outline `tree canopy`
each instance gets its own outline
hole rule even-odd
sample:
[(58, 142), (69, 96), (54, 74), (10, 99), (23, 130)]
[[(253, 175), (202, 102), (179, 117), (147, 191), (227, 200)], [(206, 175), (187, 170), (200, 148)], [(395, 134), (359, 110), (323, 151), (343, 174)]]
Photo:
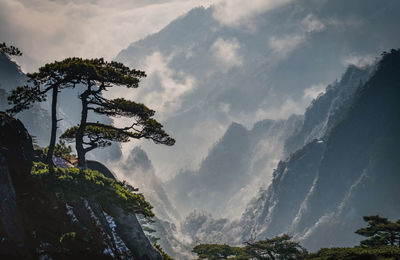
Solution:
[(372, 247), (386, 245), (396, 246), (400, 247), (400, 219), (395, 222), (391, 222), (386, 218), (381, 217), (378, 215), (373, 216), (366, 216), (362, 218), (368, 223), (367, 227), (359, 229), (354, 233), (356, 233), (362, 236), (368, 237), (368, 239), (361, 241), (359, 245), (366, 247)]
[(18, 113), (24, 110), (31, 108), (34, 103), (46, 101), (47, 99), (48, 92), (52, 91), (51, 118), (52, 118), (51, 125), (51, 132), (48, 152), (47, 153), (47, 161), (51, 171), (53, 168), (53, 163), (52, 158), (56, 143), (57, 121), (58, 123), (57, 114), (57, 103), (59, 91), (65, 88), (73, 88), (80, 83), (79, 78), (73, 77), (74, 74), (77, 68), (73, 64), (73, 60), (76, 58), (70, 58), (62, 61), (57, 61), (45, 65), (39, 68), (38, 72), (27, 74), (29, 84), (22, 86), (20, 86), (13, 90), (10, 96), (8, 97), (9, 103), (14, 105), (6, 111), (12, 114)]
[(210, 260), (225, 259), (233, 257), (237, 257), (243, 253), (243, 249), (239, 247), (232, 247), (228, 245), (224, 244), (200, 244), (193, 248), (192, 252), (196, 253), (198, 255), (198, 259), (208, 259)]
[[(30, 84), (17, 87), (8, 98), (9, 103), (14, 105), (7, 111), (12, 114), (20, 112), (31, 107), (34, 103), (46, 101), (48, 92), (52, 90), (52, 127), (47, 159), (51, 170), (52, 168), (52, 157), (56, 145), (57, 115), (57, 105), (58, 93), (64, 88), (78, 88), (80, 92), (79, 98), (82, 104), (82, 110), (79, 124), (69, 129), (60, 137), (69, 142), (75, 142), (79, 167), (85, 167), (85, 157), (86, 153), (96, 148), (102, 148), (110, 145), (114, 142), (128, 142), (131, 138), (136, 139), (144, 138), (152, 140), (158, 144), (172, 145), (176, 142), (163, 130), (163, 126), (153, 118), (155, 111), (148, 108), (142, 104), (122, 98), (108, 99), (103, 96), (104, 92), (113, 87), (138, 88), (141, 77), (147, 77), (144, 71), (132, 69), (118, 62), (108, 62), (101, 58), (93, 59), (85, 59), (74, 57), (47, 64), (39, 68), (38, 72), (27, 74)], [(111, 117), (128, 117), (131, 121), (128, 125), (121, 127), (116, 127), (112, 125), (98, 122), (88, 122), (88, 112)]]
[[(110, 145), (114, 142), (128, 142), (131, 138), (136, 139), (144, 138), (153, 140), (157, 144), (173, 145), (176, 141), (163, 130), (163, 126), (153, 118), (155, 112), (142, 104), (122, 98), (108, 99), (103, 96), (104, 91), (114, 87), (138, 88), (140, 79), (147, 75), (142, 71), (131, 69), (121, 63), (115, 62), (107, 62), (102, 59), (85, 59), (75, 58), (70, 61), (70, 66), (73, 67), (70, 77), (76, 80), (84, 90), (79, 96), (82, 104), (82, 108), (80, 124), (72, 127), (62, 134), (61, 138), (71, 142), (75, 142), (78, 158), (78, 164), (81, 168), (85, 166), (85, 156), (87, 152), (97, 148), (102, 148)], [(110, 117), (127, 117), (132, 121), (125, 126), (119, 127), (110, 124), (106, 124), (98, 122), (88, 122), (88, 116), (89, 112)]]
[(297, 242), (293, 241), (289, 235), (285, 234), (271, 239), (267, 239), (255, 242), (247, 242), (245, 247), (234, 247), (224, 244), (201, 244), (193, 248), (192, 252), (196, 253), (200, 259), (207, 259), (211, 260), (232, 258), (233, 259), (254, 259), (277, 260), (284, 260), (299, 259), (307, 254), (307, 251)]
[(306, 250), (297, 242), (293, 241), (289, 235), (285, 234), (271, 239), (267, 239), (255, 242), (247, 243), (246, 250), (247, 254), (257, 259), (280, 260), (286, 260), (295, 259), (299, 256), (306, 253)]

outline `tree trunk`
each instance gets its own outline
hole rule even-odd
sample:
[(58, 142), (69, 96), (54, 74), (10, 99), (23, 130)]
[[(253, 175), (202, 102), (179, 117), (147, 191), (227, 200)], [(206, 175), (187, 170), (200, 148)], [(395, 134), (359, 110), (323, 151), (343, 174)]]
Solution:
[(76, 148), (78, 159), (78, 167), (81, 168), (86, 169), (86, 161), (85, 156), (86, 152), (84, 147), (83, 144), (83, 139), (85, 131), (87, 121), (88, 111), (88, 103), (87, 99), (90, 92), (91, 86), (89, 81), (88, 83), (88, 88), (81, 96), (82, 105), (81, 120), (79, 127), (76, 134)]
[(52, 171), (54, 166), (52, 158), (53, 155), (56, 142), (57, 122), (57, 104), (58, 92), (58, 88), (56, 85), (52, 90), (52, 105), (51, 114), (52, 120), (50, 141), (46, 159), (49, 166), (49, 170)]

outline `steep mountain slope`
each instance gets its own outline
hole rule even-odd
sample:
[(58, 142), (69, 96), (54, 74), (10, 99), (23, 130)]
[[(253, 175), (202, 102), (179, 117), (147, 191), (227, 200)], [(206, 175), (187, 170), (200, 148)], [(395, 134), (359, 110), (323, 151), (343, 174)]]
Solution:
[(121, 179), (123, 179), (135, 184), (143, 194), (145, 194), (151, 203), (155, 208), (155, 212), (158, 218), (167, 221), (175, 221), (180, 219), (180, 215), (172, 204), (169, 199), (169, 192), (166, 191), (163, 184), (155, 174), (155, 171), (152, 164), (144, 150), (139, 147), (135, 147), (128, 156), (127, 160), (123, 163), (117, 162), (114, 166), (120, 174)]
[[(365, 65), (373, 62), (373, 58), (385, 49), (395, 48), (400, 45), (400, 37), (397, 32), (399, 18), (400, 2), (393, 0), (382, 1), (368, 0), (354, 0), (350, 2), (342, 0), (312, 1), (290, 1), (286, 4), (255, 16), (249, 25), (246, 21), (238, 21), (238, 27), (221, 22), (218, 18), (218, 9), (214, 6), (207, 9), (197, 8), (170, 24), (158, 33), (132, 44), (118, 55), (116, 59), (148, 72), (149, 77), (145, 79), (135, 98), (162, 112), (158, 115), (164, 122), (167, 130), (173, 133), (177, 141), (176, 146), (167, 150), (146, 146), (142, 146), (148, 151), (157, 170), (162, 169), (166, 180), (182, 168), (196, 168), (212, 146), (223, 134), (233, 120), (248, 127), (265, 118), (278, 119), (286, 118), (293, 113), (302, 113), (313, 97), (306, 94), (313, 91), (318, 93), (326, 83), (331, 82), (350, 64)], [(295, 147), (300, 148), (302, 143)]]
[(283, 150), (283, 144), (285, 139), (292, 134), (294, 129), (301, 122), (299, 117), (294, 116), (287, 120), (266, 120), (257, 122), (250, 131), (237, 123), (232, 123), (222, 138), (215, 145), (210, 151), (206, 158), (202, 162), (199, 169), (195, 171), (182, 171), (166, 184), (166, 186), (172, 195), (180, 210), (186, 214), (195, 209), (210, 211), (214, 216), (227, 215), (237, 218), (243, 209), (239, 205), (245, 205), (250, 198), (254, 195), (254, 191), (259, 189), (261, 182), (258, 182), (259, 178), (268, 174), (274, 164), (278, 161)]
[(400, 217), (400, 207), (395, 200), (400, 194), (396, 185), (400, 180), (399, 170), (400, 120), (400, 109), (398, 101), (400, 97), (399, 73), (400, 63), (400, 51), (393, 50), (389, 54), (385, 54), (370, 78), (356, 93), (350, 106), (344, 106), (339, 112), (335, 123), (323, 138), (312, 142), (294, 154), (286, 161), (280, 163), (274, 174), (274, 179), (268, 190), (261, 192), (257, 199), (252, 202), (241, 220), (246, 226), (244, 236), (255, 233), (258, 238), (269, 237), (285, 232), (290, 232), (303, 241), (304, 245), (313, 250), (323, 246), (339, 246), (356, 242), (359, 238), (352, 232), (362, 225), (362, 216), (379, 214), (393, 218)]
[(351, 104), (353, 100), (353, 96), (356, 90), (365, 83), (374, 67), (370, 66), (358, 67), (351, 64), (339, 81), (332, 84), (327, 87), (324, 94), (317, 97), (306, 110), (303, 121), (300, 128), (297, 129), (294, 134), (285, 141), (285, 158), (294, 152), (315, 139), (320, 139), (336, 124), (339, 117)]

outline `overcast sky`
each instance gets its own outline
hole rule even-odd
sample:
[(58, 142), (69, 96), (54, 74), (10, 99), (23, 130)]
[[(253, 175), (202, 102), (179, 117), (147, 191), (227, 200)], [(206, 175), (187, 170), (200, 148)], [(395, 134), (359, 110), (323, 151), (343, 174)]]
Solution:
[(174, 19), (197, 6), (208, 7), (212, 1), (208, 0), (117, 0), (110, 1), (105, 0), (0, 0), (0, 42), (6, 42), (19, 47), (25, 55), (17, 60), (25, 71), (33, 71), (45, 63), (72, 56), (89, 57), (104, 57), (108, 59), (114, 58), (118, 52), (133, 42), (158, 31)]
[(293, 0), (253, 0), (245, 5), (240, 5), (242, 1), (234, 0), (90, 0), (0, 0), (0, 42), (6, 42), (19, 47), (24, 53), (23, 57), (16, 59), (26, 73), (32, 71), (45, 63), (73, 56), (88, 57), (104, 57), (108, 59), (114, 58), (119, 52), (130, 44), (150, 34), (158, 32), (170, 22), (195, 7), (199, 6), (208, 7), (215, 4), (214, 17), (223, 24), (230, 26), (247, 26), (250, 30), (252, 17), (256, 15), (292, 1)]

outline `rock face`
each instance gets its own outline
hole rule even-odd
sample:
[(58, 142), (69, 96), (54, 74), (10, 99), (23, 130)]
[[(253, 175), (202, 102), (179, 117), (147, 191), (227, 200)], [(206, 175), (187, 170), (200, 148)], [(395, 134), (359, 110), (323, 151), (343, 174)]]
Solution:
[(240, 124), (236, 123), (232, 123), (224, 135), (214, 146), (210, 151), (205, 159), (201, 163), (199, 169), (195, 171), (183, 170), (171, 180), (167, 184), (167, 188), (179, 206), (181, 211), (188, 213), (196, 209), (209, 211), (215, 216), (233, 215), (240, 214), (244, 208), (240, 210), (239, 206), (246, 204), (251, 197), (255, 195), (253, 192), (259, 189), (259, 180), (265, 176), (272, 173), (272, 168), (281, 156), (283, 149), (284, 140), (293, 133), (296, 126), (302, 121), (297, 116), (293, 116), (287, 120), (265, 120), (255, 123), (252, 129), (248, 130)]
[(292, 153), (298, 150), (315, 139), (320, 139), (336, 124), (339, 117), (352, 104), (354, 94), (358, 88), (367, 81), (373, 70), (374, 66), (357, 67), (351, 64), (340, 80), (328, 86), (324, 94), (317, 97), (307, 109), (304, 116), (304, 119), (301, 125), (285, 142), (285, 154), (287, 158)]
[(393, 50), (383, 56), (382, 60), (374, 67), (361, 69), (352, 67), (344, 75), (342, 80), (329, 87), (325, 94), (316, 99), (307, 110), (303, 123), (286, 143), (287, 150), (302, 147), (293, 153), (285, 160), (279, 162), (273, 174), (273, 178), (269, 187), (260, 190), (258, 194), (248, 205), (240, 220), (230, 222), (224, 219), (215, 219), (205, 214), (193, 214), (188, 217), (183, 225), (183, 231), (196, 239), (210, 243), (220, 242), (239, 245), (251, 239), (259, 240), (276, 236), (287, 232), (312, 252), (322, 247), (337, 247), (355, 245), (363, 238), (353, 232), (365, 225), (362, 216), (381, 215), (393, 220), (400, 218), (399, 190), (400, 176), (400, 98), (400, 50)]
[[(144, 233), (139, 222), (134, 214), (126, 214), (120, 207), (112, 206), (113, 218), (96, 202), (88, 198), (79, 198), (69, 205), (55, 195), (52, 189), (31, 174), (34, 157), (34, 152), (31, 137), (21, 122), (0, 111), (0, 257), (23, 259), (40, 259), (45, 258), (68, 259), (76, 257), (81, 257), (101, 259), (162, 259), (161, 255), (152, 245)], [(109, 177), (115, 178), (105, 166), (97, 162), (91, 162), (92, 167), (98, 168), (103, 172), (111, 174)]]
[(86, 163), (88, 168), (91, 169), (96, 170), (100, 172), (105, 176), (112, 179), (116, 180), (116, 178), (115, 174), (111, 171), (103, 164), (97, 161), (91, 160), (87, 160)]
[(289, 159), (280, 163), (274, 174), (274, 179), (268, 190), (263, 191), (249, 206), (242, 219), (242, 225), (246, 227), (244, 234), (256, 233), (257, 238), (271, 237), (288, 231), (302, 241), (304, 245), (312, 250), (322, 247), (354, 244), (362, 238), (353, 233), (363, 225), (362, 216), (378, 214), (393, 219), (400, 218), (400, 207), (396, 200), (400, 195), (400, 191), (397, 186), (400, 181), (400, 159), (399, 155), (400, 139), (400, 109), (398, 100), (400, 99), (400, 51), (392, 50), (389, 54), (385, 54), (368, 80), (357, 89), (349, 105), (340, 107), (331, 126), (321, 139), (313, 141), (297, 152), (291, 155)]
[(24, 181), (24, 176), (28, 176), (32, 165), (33, 153), (32, 139), (21, 122), (8, 116), (4, 113), (0, 111), (0, 203), (1, 237), (11, 251), (10, 253), (16, 253), (16, 248), (24, 246), (24, 229), (21, 221), (21, 217), (17, 205), (17, 196), (15, 186), (19, 192), (18, 188), (23, 186)]
[(135, 259), (152, 260), (161, 260), (163, 259), (161, 255), (158, 251), (154, 249), (149, 240), (145, 235), (137, 219), (135, 214), (127, 214), (121, 209), (115, 206), (112, 210), (116, 216), (115, 220), (117, 228), (117, 231), (121, 238), (125, 241), (126, 245), (133, 253)]

